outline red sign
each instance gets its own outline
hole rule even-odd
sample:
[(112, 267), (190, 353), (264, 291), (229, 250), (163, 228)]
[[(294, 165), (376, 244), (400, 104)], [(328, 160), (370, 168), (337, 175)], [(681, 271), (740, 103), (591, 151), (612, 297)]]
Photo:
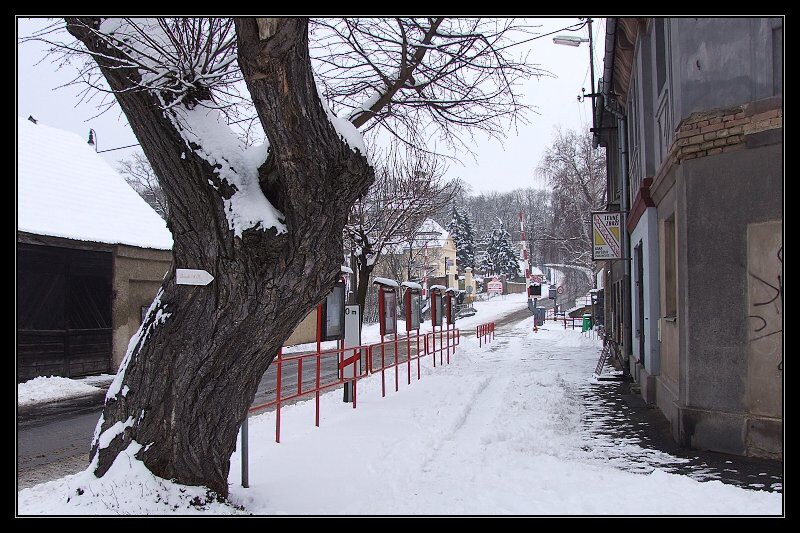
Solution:
[(533, 275), (532, 277), (532, 281), (535, 283), (541, 283), (542, 281), (542, 276), (540, 275)]
[(563, 294), (564, 290), (563, 286), (558, 286), (557, 289), (557, 293), (559, 294)]

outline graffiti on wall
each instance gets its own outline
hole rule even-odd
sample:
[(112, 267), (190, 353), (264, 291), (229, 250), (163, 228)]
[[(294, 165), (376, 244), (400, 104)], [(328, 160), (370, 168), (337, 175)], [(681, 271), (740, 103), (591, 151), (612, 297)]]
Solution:
[(747, 384), (746, 403), (750, 413), (760, 416), (780, 418), (782, 413), (783, 349), (783, 254), (782, 221), (749, 224), (747, 230)]
[[(758, 285), (750, 290), (753, 301), (752, 305), (756, 310), (758, 314), (748, 316), (754, 320), (752, 325), (755, 336), (751, 337), (750, 342), (783, 332), (780, 318), (783, 301), (783, 282), (780, 272), (771, 280), (764, 279), (753, 272), (749, 272), (751, 286)], [(782, 247), (774, 254), (778, 265), (782, 265)]]

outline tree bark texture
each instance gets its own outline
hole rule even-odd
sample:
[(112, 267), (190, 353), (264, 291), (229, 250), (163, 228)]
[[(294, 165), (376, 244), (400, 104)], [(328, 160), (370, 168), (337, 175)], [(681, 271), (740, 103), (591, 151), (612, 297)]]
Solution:
[[(239, 63), (270, 144), (269, 158), (259, 171), (265, 196), (286, 216), (287, 233), (277, 234), (276, 230), (246, 229), (239, 239), (229, 227), (222, 203), (226, 188), (212, 166), (187, 144), (152, 90), (129, 90), (139, 79), (136, 69), (114, 67), (113, 59), (96, 59), (129, 121), (166, 194), (170, 211), (168, 225), (174, 237), (173, 264), (163, 283), (159, 303), (151, 308), (140, 331), (146, 332), (130, 350), (119, 393), (106, 399), (100, 430), (101, 434), (119, 422), (128, 423), (104, 448), (96, 438), (91, 447), (98, 477), (108, 470), (119, 453), (135, 442), (142, 446), (137, 455), (153, 474), (185, 484), (206, 486), (222, 496), (227, 496), (229, 465), (239, 429), (254, 398), (259, 381), (285, 340), (308, 312), (325, 297), (339, 277), (342, 260), (342, 232), (350, 207), (375, 178), (364, 156), (351, 151), (331, 125), (318, 97), (309, 57), (306, 19), (276, 19), (269, 24), (273, 34), (262, 39), (255, 19), (236, 20)], [(97, 19), (67, 19), (69, 31), (93, 52), (115, 55), (87, 29), (98, 25)], [(216, 278), (207, 286), (175, 285), (175, 268), (205, 269)], [(198, 100), (211, 97), (198, 93)]]

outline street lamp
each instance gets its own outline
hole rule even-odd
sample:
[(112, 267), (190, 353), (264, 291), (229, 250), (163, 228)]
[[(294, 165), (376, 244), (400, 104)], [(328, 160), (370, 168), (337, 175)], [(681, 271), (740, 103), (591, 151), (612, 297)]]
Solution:
[(577, 47), (584, 42), (589, 42), (589, 39), (575, 36), (560, 36), (552, 38), (555, 44)]
[(591, 92), (585, 95), (585, 89), (581, 89), (583, 94), (578, 96), (578, 101), (582, 102), (584, 97), (588, 97), (592, 98), (592, 128), (590, 131), (594, 132), (596, 128), (595, 105), (595, 98), (599, 94), (594, 92), (595, 88), (593, 53), (592, 28), (592, 19), (588, 17), (587, 22), (589, 35), (588, 39), (576, 36), (557, 36), (553, 38), (554, 44), (564, 45), (568, 46), (577, 47), (582, 43), (589, 42), (590, 69), (591, 75)]
[(135, 147), (140, 145), (140, 143), (103, 150), (102, 151), (98, 150), (98, 136), (95, 130), (90, 128), (89, 135), (87, 143), (95, 149), (96, 153), (101, 153), (123, 149)]

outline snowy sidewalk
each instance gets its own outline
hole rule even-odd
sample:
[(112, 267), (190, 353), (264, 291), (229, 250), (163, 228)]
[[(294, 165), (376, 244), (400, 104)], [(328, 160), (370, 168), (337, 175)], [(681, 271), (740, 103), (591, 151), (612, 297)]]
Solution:
[[(357, 410), (342, 402), (338, 390), (321, 397), (321, 427), (314, 428), (314, 402), (297, 403), (282, 409), (281, 444), (274, 443), (275, 412), (250, 417), (250, 489), (240, 487), (240, 457), (237, 450), (231, 459), (230, 500), (237, 508), (218, 504), (189, 506), (185, 503), (202, 489), (180, 487), (149, 475), (138, 461), (122, 456), (101, 481), (86, 472), (19, 492), (19, 513), (204, 513), (402, 515), (523, 514), (781, 514), (782, 494), (740, 488), (717, 481), (702, 482), (655, 467), (680, 463), (681, 459), (603, 433), (597, 429), (614, 424), (615, 413), (599, 413), (586, 408), (585, 392), (597, 385), (590, 379), (599, 354), (599, 344), (574, 331), (547, 325), (534, 335), (531, 317), (500, 333), (488, 347), (478, 348), (476, 340), (464, 338), (451, 365), (432, 367), (425, 362), (421, 381), (401, 382), (399, 393), (387, 386), (387, 397), (380, 398), (380, 375), (359, 381)], [(142, 485), (150, 496), (142, 498)]]
[(312, 405), (298, 404), (282, 412), (282, 444), (274, 444), (274, 413), (250, 419), (251, 467), (249, 490), (239, 487), (239, 453), (234, 454), (231, 471), (232, 501), (257, 514), (609, 514), (781, 514), (781, 494), (745, 490), (715, 481), (701, 483), (685, 476), (654, 469), (654, 465), (679, 463), (683, 460), (599, 433), (593, 426), (613, 423), (613, 416), (595, 420), (583, 401), (584, 388), (597, 386), (590, 381), (600, 344), (575, 332), (548, 325), (534, 335), (530, 318), (501, 334), (487, 348), (479, 349), (473, 339), (464, 339), (451, 366), (427, 368), (422, 379), (380, 398), (380, 383), (374, 379), (360, 382), (358, 410), (343, 406), (338, 395), (324, 398), (321, 427), (314, 429)]

